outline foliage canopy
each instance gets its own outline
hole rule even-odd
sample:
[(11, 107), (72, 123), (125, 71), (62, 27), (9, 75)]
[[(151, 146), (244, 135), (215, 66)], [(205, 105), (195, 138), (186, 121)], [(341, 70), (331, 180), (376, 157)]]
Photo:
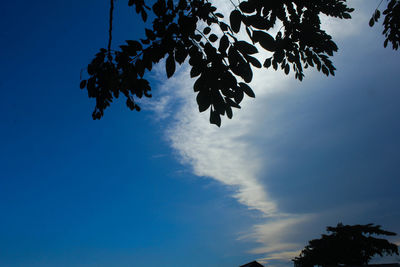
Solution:
[[(144, 77), (146, 71), (151, 71), (154, 64), (165, 58), (167, 78), (173, 76), (177, 64), (181, 64), (187, 60), (191, 67), (190, 76), (196, 79), (193, 90), (198, 94), (196, 98), (200, 113), (210, 109), (210, 123), (220, 126), (223, 114), (232, 119), (232, 108), (239, 108), (244, 95), (255, 97), (254, 93), (248, 84), (253, 80), (253, 68), (267, 68), (280, 69), (288, 75), (292, 69), (295, 78), (301, 81), (304, 76), (304, 68), (313, 67), (327, 76), (334, 75), (335, 69), (330, 58), (339, 49), (330, 36), (321, 27), (321, 15), (349, 20), (354, 9), (348, 7), (345, 0), (285, 0), (277, 1), (255, 0), (239, 1), (237, 5), (231, 0), (232, 8), (229, 18), (225, 18), (209, 0), (157, 0), (150, 9), (144, 0), (129, 0), (127, 5), (134, 8), (145, 23), (149, 17), (153, 18), (152, 28), (145, 28), (145, 38), (137, 40), (127, 40), (117, 52), (110, 49), (111, 41), (113, 1), (111, 0), (110, 19), (110, 33), (108, 49), (101, 48), (87, 68), (89, 78), (81, 81), (80, 88), (87, 89), (89, 97), (96, 99), (96, 105), (92, 115), (93, 119), (101, 119), (106, 108), (121, 94), (126, 97), (126, 105), (132, 110), (141, 110), (136, 100), (143, 97), (151, 97), (151, 87), (149, 81)], [(384, 23), (386, 36), (385, 47), (390, 40), (395, 50), (399, 46), (399, 0), (391, 0), (385, 13), (386, 17)], [(271, 56), (261, 61), (254, 56), (259, 52), (258, 48), (271, 52)], [(237, 36), (242, 29), (246, 32), (251, 42), (245, 41)], [(380, 11), (374, 13), (371, 26), (380, 18)], [(273, 28), (280, 28), (275, 35), (271, 33)]]
[(372, 224), (362, 225), (344, 225), (340, 223), (335, 227), (327, 227), (327, 231), (331, 233), (330, 235), (323, 234), (321, 238), (309, 241), (309, 244), (304, 248), (299, 256), (293, 259), (295, 267), (312, 267), (316, 265), (320, 266), (357, 265), (366, 265), (375, 254), (380, 256), (398, 254), (399, 256), (398, 246), (385, 239), (376, 238), (372, 235), (380, 235), (393, 236), (397, 234), (381, 229), (381, 226)]

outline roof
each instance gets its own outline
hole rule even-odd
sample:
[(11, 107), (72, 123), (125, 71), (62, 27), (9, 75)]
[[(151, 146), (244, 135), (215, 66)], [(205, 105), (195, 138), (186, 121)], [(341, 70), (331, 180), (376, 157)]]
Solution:
[(239, 267), (265, 267), (256, 261), (254, 261), (249, 263), (248, 263), (241, 266)]

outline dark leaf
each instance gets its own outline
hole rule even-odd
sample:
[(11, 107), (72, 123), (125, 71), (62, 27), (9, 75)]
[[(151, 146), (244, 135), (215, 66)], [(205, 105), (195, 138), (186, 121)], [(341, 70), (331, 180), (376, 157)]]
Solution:
[(141, 15), (142, 19), (145, 23), (147, 20), (147, 14), (145, 10), (143, 9), (142, 8)]
[(225, 53), (227, 48), (228, 48), (229, 44), (229, 41), (227, 36), (225, 35), (220, 38), (220, 42), (218, 50), (221, 53)]
[(253, 34), (253, 40), (254, 42), (258, 42), (263, 48), (269, 51), (275, 51), (276, 47), (275, 40), (271, 35), (265, 32), (261, 31), (254, 31)]
[(86, 80), (82, 80), (80, 83), (80, 89), (84, 89), (86, 85), (87, 81)]
[(210, 123), (213, 124), (217, 125), (219, 128), (221, 125), (221, 121), (220, 114), (218, 112), (211, 109), (210, 112)]
[(284, 70), (286, 75), (288, 75), (290, 71), (290, 67), (289, 64), (286, 64)]
[(239, 7), (243, 12), (248, 13), (252, 13), (254, 12), (256, 7), (255, 6), (253, 3), (254, 3), (254, 1), (250, 2), (244, 1), (239, 4)]
[(230, 17), (230, 23), (232, 30), (236, 33), (238, 33), (240, 31), (241, 19), (241, 13), (237, 10), (235, 10), (231, 12)]
[(243, 90), (244, 94), (245, 93), (250, 97), (254, 98), (255, 96), (255, 95), (253, 91), (247, 84), (240, 82), (239, 83), (240, 88)]
[(203, 33), (206, 35), (210, 33), (211, 29), (210, 27), (206, 27), (203, 29)]
[(351, 15), (348, 13), (344, 13), (343, 16), (344, 19), (351, 19)]
[(375, 22), (373, 17), (371, 17), (371, 19), (369, 21), (369, 26), (372, 27), (373, 27), (373, 26)]
[(246, 58), (250, 64), (257, 68), (261, 68), (262, 66), (260, 62), (254, 57), (250, 56), (247, 55)]
[(151, 30), (146, 28), (145, 31), (145, 33), (148, 39), (153, 40), (157, 37), (156, 36), (155, 33)]
[(191, 70), (190, 73), (190, 77), (192, 78), (196, 77), (201, 74), (201, 70), (198, 66), (194, 65)]
[(199, 111), (202, 112), (206, 111), (210, 106), (211, 104), (211, 95), (209, 90), (207, 89), (203, 90), (201, 90), (198, 94), (196, 98), (198, 105)]
[(142, 46), (138, 41), (132, 40), (128, 40), (126, 41), (128, 45), (131, 49), (134, 49), (136, 51), (142, 50)]
[(212, 42), (214, 42), (218, 40), (218, 38), (215, 34), (211, 34), (209, 37), (209, 40)]
[(226, 108), (226, 114), (229, 119), (232, 119), (233, 115), (232, 109), (230, 105), (227, 105)]
[(243, 54), (254, 54), (258, 53), (258, 51), (256, 47), (252, 45), (245, 41), (238, 41), (234, 43), (234, 46)]
[(170, 54), (169, 55), (166, 60), (166, 70), (167, 76), (168, 78), (172, 77), (173, 73), (174, 75), (175, 69), (175, 61), (172, 53)]
[(264, 63), (263, 65), (265, 68), (269, 68), (270, 67), (272, 62), (272, 58), (267, 58)]

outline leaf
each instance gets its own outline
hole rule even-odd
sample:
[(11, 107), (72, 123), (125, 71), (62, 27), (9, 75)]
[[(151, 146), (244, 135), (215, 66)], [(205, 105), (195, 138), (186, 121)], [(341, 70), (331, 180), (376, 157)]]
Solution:
[(209, 40), (212, 42), (214, 42), (218, 40), (218, 39), (217, 35), (213, 34), (212, 33), (209, 37)]
[(245, 41), (238, 41), (234, 43), (234, 46), (243, 54), (254, 54), (258, 53), (258, 51), (256, 47), (252, 45)]
[(80, 83), (80, 89), (84, 89), (86, 85), (87, 81), (86, 80), (82, 80)]
[(212, 103), (214, 108), (220, 115), (224, 115), (225, 114), (226, 104), (224, 100), (219, 91), (220, 90), (214, 90), (217, 88), (211, 88), (212, 92), (213, 92), (212, 95), (211, 100), (212, 98)]
[(374, 19), (372, 16), (371, 19), (369, 21), (369, 26), (372, 27), (373, 27), (373, 26), (375, 22), (374, 23)]
[(241, 87), (237, 87), (235, 91), (234, 99), (237, 104), (240, 104), (243, 99), (244, 95), (243, 89)]
[(228, 25), (226, 23), (222, 22), (220, 22), (219, 25), (222, 31), (227, 31), (228, 29)]
[(289, 64), (286, 64), (284, 70), (286, 75), (288, 75), (290, 71), (290, 67)]
[(254, 12), (256, 8), (254, 4), (253, 5), (254, 1), (250, 2), (244, 2), (246, 1), (239, 3), (239, 7), (243, 12), (248, 13), (252, 13)]
[(252, 82), (251, 81), (253, 77), (253, 73), (249, 64), (248, 63), (244, 63), (239, 66), (241, 73), (239, 74), (243, 79), (246, 83)]
[(195, 34), (197, 35), (194, 35), (194, 39), (198, 42), (200, 42), (202, 38), (203, 37), (199, 34)]
[(329, 72), (328, 68), (324, 65), (322, 65), (322, 72), (327, 76), (329, 76)]
[(230, 15), (230, 23), (232, 30), (236, 33), (238, 33), (240, 31), (241, 19), (241, 13), (237, 10), (233, 10)]
[(185, 46), (178, 46), (178, 44), (176, 50), (175, 54), (175, 58), (176, 62), (179, 62), (177, 63), (182, 64), (185, 60), (188, 55), (188, 51), (186, 50)]
[(380, 11), (377, 9), (375, 12), (373, 17), (374, 17), (375, 22), (377, 22), (380, 17)]
[(190, 73), (190, 77), (192, 78), (196, 77), (201, 74), (201, 69), (196, 65), (194, 65), (191, 70)]
[(256, 15), (249, 16), (245, 17), (245, 18), (243, 22), (248, 26), (253, 26), (254, 28), (261, 29), (266, 29), (267, 27), (267, 23), (265, 19), (259, 15), (256, 14)]
[(284, 57), (284, 55), (285, 55), (283, 50), (279, 50), (275, 52), (274, 55), (274, 59), (277, 60), (275, 61), (279, 63), (282, 62), (282, 61)]
[(143, 9), (142, 8), (141, 15), (142, 19), (145, 23), (147, 20), (147, 18), (148, 16), (145, 10)]
[(253, 41), (256, 42), (257, 42), (265, 49), (272, 52), (276, 50), (276, 46), (275, 39), (269, 34), (265, 32), (261, 31), (254, 31), (253, 34)]
[(221, 121), (220, 114), (217, 112), (211, 109), (210, 112), (210, 123), (213, 124), (217, 125), (219, 128), (221, 125)]
[[(241, 106), (235, 102), (236, 100), (234, 101), (231, 99), (227, 97), (225, 97), (225, 100), (227, 104), (231, 107), (235, 107), (236, 108), (241, 109)], [(240, 93), (243, 95), (243, 92)]]
[(229, 41), (227, 36), (225, 35), (220, 38), (220, 42), (218, 50), (221, 53), (225, 53), (227, 48), (228, 48), (229, 44)]
[(232, 119), (233, 115), (232, 109), (231, 106), (227, 105), (226, 106), (226, 114), (229, 119)]
[(267, 58), (264, 63), (263, 65), (265, 68), (269, 68), (270, 67), (272, 62), (272, 58), (270, 57), (271, 58)]
[(138, 41), (132, 40), (128, 40), (126, 41), (128, 45), (131, 49), (134, 49), (136, 51), (142, 50), (142, 46)]
[(241, 89), (242, 89), (244, 93), (250, 97), (255, 98), (255, 95), (253, 91), (247, 84), (240, 82), (239, 81), (239, 85)]
[(172, 77), (173, 73), (174, 75), (175, 69), (175, 62), (172, 52), (168, 57), (166, 61), (166, 70), (167, 76), (168, 78)]
[(210, 33), (211, 32), (211, 28), (210, 27), (206, 27), (203, 29), (203, 33), (206, 35)]
[(153, 40), (157, 37), (156, 36), (154, 32), (152, 30), (145, 28), (145, 33), (148, 39)]
[(344, 19), (351, 19), (351, 15), (348, 13), (344, 13), (343, 16)]
[(201, 90), (198, 94), (196, 98), (196, 100), (198, 104), (199, 112), (203, 112), (207, 110), (210, 106), (211, 104), (211, 95), (209, 90), (208, 89), (206, 90)]
[(246, 58), (250, 64), (257, 68), (261, 68), (262, 66), (260, 62), (254, 57), (250, 56), (247, 55)]

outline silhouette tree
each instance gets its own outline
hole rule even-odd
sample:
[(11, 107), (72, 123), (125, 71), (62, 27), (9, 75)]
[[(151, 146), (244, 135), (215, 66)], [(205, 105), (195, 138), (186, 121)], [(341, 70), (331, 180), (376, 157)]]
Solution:
[[(196, 98), (200, 113), (210, 109), (210, 123), (220, 126), (223, 114), (232, 119), (232, 108), (239, 108), (244, 95), (255, 97), (254, 93), (248, 84), (253, 80), (253, 68), (266, 68), (281, 69), (287, 75), (292, 69), (295, 78), (301, 81), (304, 76), (304, 68), (313, 67), (327, 76), (335, 74), (335, 68), (329, 58), (339, 49), (330, 36), (321, 27), (320, 16), (324, 15), (341, 19), (350, 19), (353, 9), (348, 7), (345, 0), (285, 0), (277, 1), (255, 0), (239, 1), (237, 5), (233, 0), (226, 4), (232, 4), (232, 11), (227, 20), (209, 0), (156, 0), (151, 8), (142, 0), (129, 0), (127, 4), (135, 9), (145, 23), (151, 13), (153, 20), (151, 28), (145, 28), (145, 38), (137, 40), (129, 40), (116, 51), (111, 50), (113, 8), (115, 0), (111, 0), (108, 49), (101, 48), (87, 68), (88, 79), (82, 80), (79, 87), (87, 89), (89, 98), (96, 98), (96, 105), (92, 115), (93, 119), (100, 119), (109, 105), (122, 94), (126, 97), (126, 105), (132, 110), (141, 110), (136, 100), (144, 96), (150, 97), (151, 85), (144, 77), (146, 71), (151, 71), (154, 65), (165, 57), (166, 73), (168, 78), (174, 74), (177, 64), (181, 64), (187, 60), (191, 67), (190, 76), (196, 79), (193, 90), (198, 94)], [(397, 0), (391, 0), (384, 23), (388, 40), (393, 43), (393, 48), (397, 49), (399, 37), (398, 32), (399, 5)], [(271, 52), (271, 56), (260, 61), (255, 56), (261, 49)], [(250, 43), (237, 36), (241, 29), (247, 33)], [(380, 18), (375, 11), (373, 23)], [(275, 35), (270, 32), (273, 28), (279, 29)]]
[(364, 265), (368, 263), (375, 254), (380, 256), (387, 255), (399, 254), (397, 245), (391, 243), (385, 239), (375, 238), (374, 235), (380, 235), (393, 236), (397, 233), (382, 230), (381, 226), (372, 224), (362, 225), (344, 225), (340, 223), (335, 227), (327, 227), (327, 231), (332, 233), (328, 235), (323, 234), (321, 238), (309, 241), (309, 243), (302, 251), (299, 256), (293, 259), (295, 267), (312, 267), (316, 265), (321, 266), (356, 265)]

